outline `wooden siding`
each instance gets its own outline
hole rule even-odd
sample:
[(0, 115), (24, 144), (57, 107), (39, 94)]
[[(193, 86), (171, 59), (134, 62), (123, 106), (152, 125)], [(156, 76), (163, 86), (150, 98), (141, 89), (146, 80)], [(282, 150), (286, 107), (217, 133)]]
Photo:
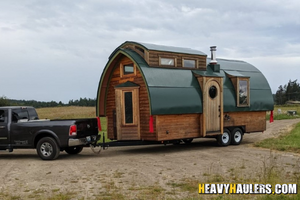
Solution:
[(200, 114), (183, 114), (181, 115), (158, 115), (156, 116), (157, 136), (157, 140), (160, 141), (178, 139), (191, 138), (196, 137), (200, 137)]
[[(174, 58), (175, 60), (175, 67), (183, 67), (183, 59), (193, 59), (197, 61), (197, 68), (200, 69), (206, 70), (206, 56), (200, 55), (193, 55), (178, 53), (169, 52), (155, 51), (149, 51), (149, 63), (148, 61), (149, 66), (159, 67), (159, 58)], [(171, 66), (164, 66), (167, 67), (173, 67)], [(186, 69), (190, 69), (192, 68), (188, 68)]]
[[(245, 128), (245, 132), (261, 132), (266, 130), (266, 112), (264, 111), (259, 111), (255, 112), (251, 111), (253, 112), (232, 112), (224, 113), (224, 127), (244, 126)], [(228, 117), (229, 115), (229, 119)]]
[[(115, 66), (108, 84), (108, 88), (105, 102), (106, 102), (107, 127), (108, 138), (113, 139), (117, 139), (114, 134), (113, 116), (113, 112), (116, 108), (115, 99), (115, 86), (127, 81), (131, 81), (139, 85), (140, 85), (139, 94), (139, 101), (140, 123), (140, 140), (156, 140), (156, 120), (155, 115), (153, 121), (154, 133), (150, 133), (149, 130), (150, 111), (148, 95), (147, 89), (141, 74), (137, 68), (136, 71), (136, 75), (132, 74), (133, 75), (126, 75), (126, 77), (120, 77), (120, 62), (126, 62), (130, 59), (125, 57), (120, 61)], [(130, 131), (126, 128), (122, 131), (128, 131), (128, 140), (130, 137)]]

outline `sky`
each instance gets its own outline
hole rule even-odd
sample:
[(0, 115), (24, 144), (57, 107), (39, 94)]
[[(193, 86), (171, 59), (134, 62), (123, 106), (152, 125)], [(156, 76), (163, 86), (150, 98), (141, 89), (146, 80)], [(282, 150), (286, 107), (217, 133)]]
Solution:
[(257, 67), (267, 79), (274, 94), (280, 85), (287, 84), (289, 80), (300, 80), (300, 0), (281, 1), (277, 0), (254, 0), (250, 1), (230, 0), (225, 1), (215, 0), (83, 0), (63, 0), (57, 1), (35, 0), (18, 0), (10, 1), (0, 0), (0, 95), (10, 99), (18, 99), (44, 101), (54, 101), (66, 103), (71, 99), (88, 98), (96, 98), (97, 90), (101, 75), (111, 53), (121, 44), (126, 41), (134, 41), (162, 45), (191, 48), (202, 51), (210, 57), (210, 46), (217, 45), (217, 58), (243, 60)]

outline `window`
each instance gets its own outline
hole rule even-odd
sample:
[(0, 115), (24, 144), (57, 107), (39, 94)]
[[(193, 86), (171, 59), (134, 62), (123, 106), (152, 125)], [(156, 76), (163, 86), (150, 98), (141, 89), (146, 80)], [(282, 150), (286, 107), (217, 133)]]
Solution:
[(192, 68), (196, 68), (196, 62), (197, 64), (196, 60), (190, 59), (183, 59), (183, 67)]
[(123, 67), (124, 73), (123, 71), (124, 75), (130, 74), (133, 74), (134, 72), (134, 68), (133, 64), (129, 64), (131, 65), (124, 65)]
[(27, 109), (23, 109), (22, 108), (18, 109), (13, 109), (12, 112), (12, 122), (18, 122), (18, 120), (27, 119), (29, 119)]
[(133, 107), (132, 96), (132, 92), (124, 92), (124, 101), (125, 101), (124, 103), (125, 107), (124, 105), (125, 113), (125, 124), (133, 124)]
[(226, 74), (228, 78), (229, 77), (235, 90), (236, 94), (236, 101), (237, 107), (249, 107), (250, 105), (250, 77), (248, 77), (242, 74), (241, 72), (228, 70), (229, 71), (225, 71)]
[(5, 111), (4, 110), (0, 110), (0, 122), (5, 122), (6, 121), (5, 118), (6, 120), (5, 115)]
[(249, 106), (249, 101), (250, 103), (249, 98), (250, 97), (249, 90), (250, 92), (249, 87), (249, 79), (241, 78), (239, 78), (238, 81), (238, 89), (237, 87), (238, 91), (237, 90), (238, 94), (238, 106)]
[(121, 61), (120, 66), (120, 75), (121, 79), (123, 77), (127, 77), (131, 76), (136, 75), (136, 67), (132, 61), (124, 60), (126, 61)]
[(215, 86), (211, 86), (209, 90), (209, 94), (210, 98), (214, 99), (217, 95), (217, 88)]
[(165, 66), (175, 66), (175, 59), (173, 58), (160, 58), (160, 65)]

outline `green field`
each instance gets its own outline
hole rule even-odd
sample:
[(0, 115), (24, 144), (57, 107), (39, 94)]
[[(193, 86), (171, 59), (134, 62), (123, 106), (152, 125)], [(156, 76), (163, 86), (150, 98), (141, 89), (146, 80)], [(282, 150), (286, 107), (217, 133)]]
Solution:
[[(285, 105), (283, 106), (275, 105), (273, 114), (274, 116), (274, 120), (276, 120), (291, 119), (300, 118), (300, 106), (298, 105)], [(290, 115), (288, 111), (296, 111), (297, 114), (295, 115)], [(270, 118), (270, 112), (267, 112), (266, 119), (269, 120)], [(281, 111), (281, 112), (279, 111), (280, 109)]]
[[(72, 119), (91, 118), (95, 118), (96, 116), (96, 108), (94, 107), (85, 107), (73, 106), (70, 106), (66, 107), (39, 108), (37, 109), (36, 110), (40, 119)], [(102, 129), (100, 133), (102, 139), (102, 135), (104, 132), (106, 138), (105, 142), (111, 141), (107, 139), (107, 124), (105, 116), (100, 118), (101, 122), (101, 127)]]

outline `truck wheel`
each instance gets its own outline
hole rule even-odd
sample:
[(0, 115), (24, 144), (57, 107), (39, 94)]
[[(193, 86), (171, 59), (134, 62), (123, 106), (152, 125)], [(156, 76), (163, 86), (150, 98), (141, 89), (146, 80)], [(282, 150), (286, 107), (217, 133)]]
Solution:
[(239, 128), (235, 128), (232, 132), (232, 137), (231, 144), (235, 145), (239, 145), (241, 142), (243, 138), (243, 131)]
[(69, 147), (64, 150), (69, 154), (76, 154), (80, 153), (83, 149), (83, 147), (81, 146), (76, 146), (72, 147)]
[(231, 142), (231, 134), (229, 130), (225, 128), (222, 135), (218, 135), (217, 138), (217, 142), (219, 146), (228, 146)]
[(50, 137), (44, 137), (38, 141), (36, 149), (37, 149), (37, 152), (40, 158), (44, 160), (53, 160), (57, 158), (59, 156), (60, 150), (55, 139), (54, 139)]
[(193, 140), (193, 138), (189, 138), (191, 139), (183, 139), (183, 142), (186, 144), (190, 144)]

